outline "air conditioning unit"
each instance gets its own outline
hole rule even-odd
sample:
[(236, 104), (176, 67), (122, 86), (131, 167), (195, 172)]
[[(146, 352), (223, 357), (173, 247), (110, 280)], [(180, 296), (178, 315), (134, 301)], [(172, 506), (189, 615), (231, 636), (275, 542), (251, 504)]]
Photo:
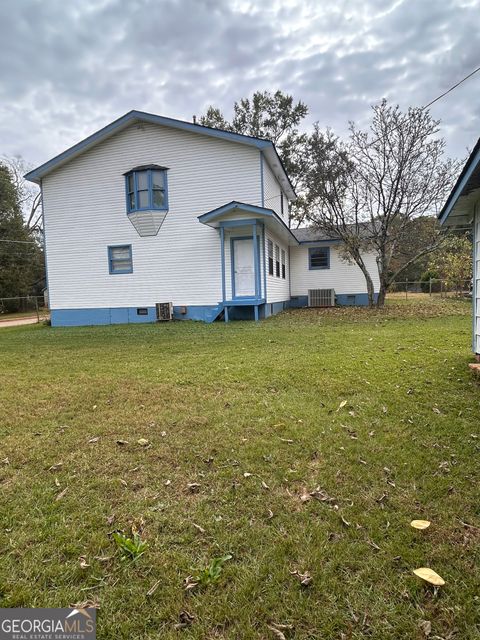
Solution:
[(308, 291), (308, 307), (331, 307), (335, 306), (335, 289), (313, 289)]
[(168, 321), (172, 320), (173, 316), (173, 304), (170, 302), (165, 302), (163, 303), (156, 303), (156, 317), (158, 321)]

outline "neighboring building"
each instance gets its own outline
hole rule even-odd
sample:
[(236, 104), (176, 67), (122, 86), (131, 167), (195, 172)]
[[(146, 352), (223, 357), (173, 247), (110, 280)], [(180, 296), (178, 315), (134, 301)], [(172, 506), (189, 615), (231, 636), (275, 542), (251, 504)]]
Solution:
[[(339, 243), (303, 229), (289, 229), (289, 204), (297, 197), (272, 142), (137, 111), (132, 111), (25, 176), (42, 187), (48, 287), (52, 326), (156, 321), (160, 303), (171, 303), (174, 317), (210, 322), (218, 318), (264, 318), (289, 306), (304, 306), (324, 289), (333, 289), (337, 304), (366, 304), (366, 283), (359, 267), (342, 260)], [(374, 255), (366, 255), (375, 276), (375, 292), (379, 289)]]
[(468, 159), (453, 189), (439, 215), (440, 224), (459, 230), (472, 230), (473, 236), (473, 289), (472, 293), (473, 307), (473, 324), (472, 349), (480, 361), (480, 139), (479, 139)]

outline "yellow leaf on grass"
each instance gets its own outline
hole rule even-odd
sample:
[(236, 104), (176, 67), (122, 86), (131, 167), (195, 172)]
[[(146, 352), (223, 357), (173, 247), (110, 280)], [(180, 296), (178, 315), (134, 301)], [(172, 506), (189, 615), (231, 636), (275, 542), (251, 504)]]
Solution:
[(412, 520), (410, 523), (411, 526), (416, 529), (422, 530), (426, 529), (430, 526), (431, 522), (426, 520)]
[(444, 579), (440, 576), (434, 571), (429, 568), (423, 567), (413, 571), (414, 574), (429, 583), (435, 586), (443, 586), (445, 583)]

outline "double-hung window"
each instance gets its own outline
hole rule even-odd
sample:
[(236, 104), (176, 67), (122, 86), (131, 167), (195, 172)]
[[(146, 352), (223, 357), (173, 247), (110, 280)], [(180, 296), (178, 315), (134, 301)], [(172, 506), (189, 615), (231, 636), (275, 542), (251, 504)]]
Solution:
[(286, 254), (284, 249), (282, 249), (281, 252), (281, 275), (282, 279), (286, 279)]
[(330, 247), (314, 247), (309, 249), (309, 270), (326, 269), (330, 268)]
[(137, 211), (154, 210), (168, 210), (167, 172), (166, 168), (153, 165), (151, 166), (140, 167), (129, 172), (125, 175), (126, 185), (127, 209), (129, 213)]
[(280, 250), (279, 246), (275, 243), (275, 269), (276, 277), (280, 277)]
[(109, 273), (112, 274), (128, 274), (133, 272), (132, 249), (131, 245), (118, 245), (116, 246), (109, 246), (108, 251)]
[(267, 243), (268, 249), (268, 273), (273, 276), (274, 272), (274, 268), (273, 249), (273, 243), (269, 238)]

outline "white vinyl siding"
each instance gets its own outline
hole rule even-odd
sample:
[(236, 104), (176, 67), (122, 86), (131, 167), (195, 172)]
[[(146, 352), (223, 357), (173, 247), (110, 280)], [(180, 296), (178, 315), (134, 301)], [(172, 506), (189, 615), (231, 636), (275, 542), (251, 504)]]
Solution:
[[(220, 243), (218, 231), (200, 223), (198, 216), (233, 200), (259, 205), (261, 190), (258, 150), (249, 146), (147, 123), (131, 125), (43, 178), (43, 191), (50, 303), (52, 309), (153, 306), (156, 302), (170, 301), (175, 305), (216, 305), (222, 298), (220, 261)], [(136, 166), (154, 164), (167, 167), (169, 212), (157, 236), (140, 237), (127, 217), (124, 174)], [(133, 273), (111, 277), (108, 267), (107, 246), (131, 245), (134, 265)]]
[[(280, 302), (289, 300), (290, 296), (289, 273), (290, 268), (288, 252), (288, 246), (278, 237), (269, 230), (265, 229), (265, 263), (267, 286), (267, 302)], [(280, 278), (276, 274), (276, 246), (278, 246), (280, 257), (282, 249), (284, 250), (286, 263), (285, 267), (286, 275), (285, 280), (281, 276), (281, 263), (280, 266)], [(268, 274), (268, 240), (272, 240), (274, 251), (274, 272), (273, 276)]]
[[(291, 296), (306, 296), (309, 289), (333, 288), (337, 294), (355, 294), (367, 292), (365, 277), (360, 269), (356, 264), (348, 262), (342, 259), (341, 251), (338, 245), (330, 245), (330, 268), (309, 270), (309, 246), (315, 245), (301, 245), (290, 248), (291, 270)], [(374, 253), (369, 253), (363, 256), (373, 280), (375, 292), (379, 291), (379, 282), (377, 266)]]
[[(283, 192), (278, 181), (268, 163), (263, 158), (264, 201), (265, 208), (271, 209), (288, 224), (288, 201), (286, 196)], [(283, 195), (283, 215), (282, 212), (282, 206), (281, 201)]]

